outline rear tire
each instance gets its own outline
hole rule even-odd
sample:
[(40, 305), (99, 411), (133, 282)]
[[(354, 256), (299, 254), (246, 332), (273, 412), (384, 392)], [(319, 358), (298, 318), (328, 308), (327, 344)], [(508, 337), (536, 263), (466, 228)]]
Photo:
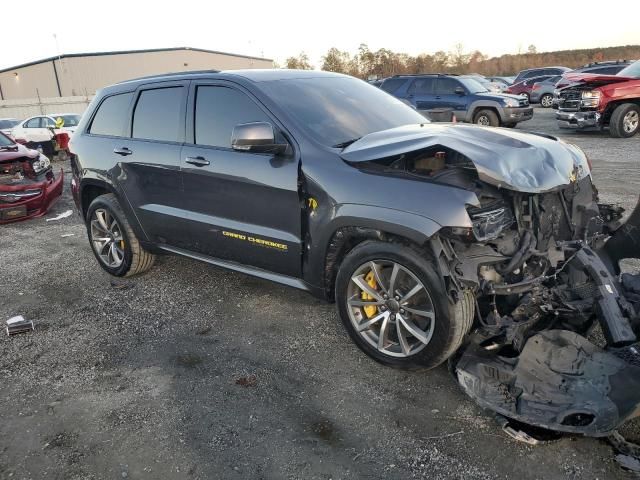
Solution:
[(155, 255), (142, 248), (125, 215), (115, 195), (111, 193), (99, 196), (92, 201), (88, 209), (85, 222), (92, 250), (101, 267), (111, 275), (119, 277), (126, 277), (136, 275), (145, 272), (151, 268), (155, 261)]
[[(443, 363), (459, 349), (474, 320), (475, 299), (470, 291), (460, 292), (459, 300), (455, 303), (450, 300), (445, 290), (444, 282), (433, 263), (424, 252), (402, 244), (373, 241), (365, 241), (349, 252), (342, 263), (337, 275), (335, 293), (338, 311), (343, 324), (352, 340), (362, 351), (375, 360), (390, 367), (406, 369), (431, 369)], [(360, 286), (364, 281), (378, 297), (366, 293)]]
[(473, 122), (478, 125), (496, 127), (500, 126), (499, 116), (492, 110), (486, 109), (482, 109), (477, 112), (474, 116)]
[(640, 108), (638, 105), (631, 103), (625, 103), (616, 107), (612, 115), (609, 123), (610, 131), (610, 135), (615, 138), (629, 138), (635, 135), (640, 129)]

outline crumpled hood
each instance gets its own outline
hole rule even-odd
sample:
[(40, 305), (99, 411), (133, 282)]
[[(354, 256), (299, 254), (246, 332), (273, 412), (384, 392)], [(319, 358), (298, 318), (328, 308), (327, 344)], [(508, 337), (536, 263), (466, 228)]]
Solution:
[(13, 161), (26, 157), (33, 159), (39, 157), (39, 152), (35, 150), (29, 149), (24, 146), (17, 143), (10, 146), (4, 147), (0, 147), (0, 163)]
[(452, 149), (466, 156), (475, 166), (481, 180), (498, 187), (527, 193), (540, 193), (561, 188), (588, 175), (590, 171), (585, 154), (577, 147), (547, 135), (526, 133), (504, 128), (491, 128), (460, 124), (434, 123), (426, 123), (418, 125), (409, 125), (366, 135), (343, 150), (340, 155), (346, 162), (364, 162), (403, 154), (439, 145)]
[(630, 77), (614, 75), (608, 75), (584, 73), (567, 73), (563, 75), (562, 84), (580, 84), (597, 86), (615, 83), (619, 83), (633, 80), (637, 80), (636, 78)]

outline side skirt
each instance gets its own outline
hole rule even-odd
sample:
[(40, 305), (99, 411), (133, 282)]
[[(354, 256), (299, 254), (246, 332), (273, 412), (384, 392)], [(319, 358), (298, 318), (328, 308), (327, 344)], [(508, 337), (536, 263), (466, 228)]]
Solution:
[(157, 247), (168, 252), (184, 256), (224, 268), (264, 279), (291, 287), (306, 291), (310, 291), (309, 287), (306, 283), (299, 279), (292, 277), (241, 264), (234, 262), (220, 259), (182, 249), (165, 245), (162, 245)]

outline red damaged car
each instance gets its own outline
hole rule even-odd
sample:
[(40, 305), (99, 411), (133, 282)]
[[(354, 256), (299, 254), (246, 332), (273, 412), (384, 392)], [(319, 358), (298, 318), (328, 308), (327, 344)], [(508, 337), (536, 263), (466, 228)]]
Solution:
[(591, 129), (601, 129), (608, 126), (611, 137), (626, 138), (631, 137), (640, 131), (640, 60), (625, 68), (615, 75), (610, 75), (579, 73), (568, 73), (563, 75), (564, 82), (569, 85), (559, 89), (554, 94), (554, 107), (558, 110), (556, 114), (558, 125), (562, 128)]
[(29, 149), (22, 145), (17, 143), (4, 134), (0, 133), (0, 224), (12, 222), (41, 216), (47, 213), (52, 204), (61, 196), (63, 188), (63, 175), (62, 168), (58, 174), (54, 174), (48, 158), (37, 151)]

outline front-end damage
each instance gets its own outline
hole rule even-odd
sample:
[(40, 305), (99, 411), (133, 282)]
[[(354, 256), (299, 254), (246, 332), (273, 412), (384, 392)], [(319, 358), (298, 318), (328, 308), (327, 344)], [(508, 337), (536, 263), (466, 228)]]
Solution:
[(620, 259), (640, 257), (640, 203), (625, 223), (621, 207), (599, 203), (597, 191), (593, 187), (586, 158), (579, 149), (556, 139), (463, 126), (429, 126), (430, 137), (416, 129), (378, 134), (344, 153), (345, 160), (370, 173), (408, 176), (475, 192), (478, 203), (466, 206), (469, 222), (458, 227), (445, 227), (429, 242), (453, 302), (463, 290), (472, 290), (476, 296), (475, 329), (451, 363), (461, 386), (479, 405), (521, 422), (558, 431), (605, 437), (626, 420), (640, 414), (640, 345), (636, 345), (640, 319), (640, 275), (620, 275)]
[(63, 187), (63, 172), (61, 168), (57, 175), (53, 172), (48, 158), (36, 151), (10, 141), (8, 137), (2, 136), (0, 140), (0, 224), (10, 223), (44, 215), (61, 195)]

